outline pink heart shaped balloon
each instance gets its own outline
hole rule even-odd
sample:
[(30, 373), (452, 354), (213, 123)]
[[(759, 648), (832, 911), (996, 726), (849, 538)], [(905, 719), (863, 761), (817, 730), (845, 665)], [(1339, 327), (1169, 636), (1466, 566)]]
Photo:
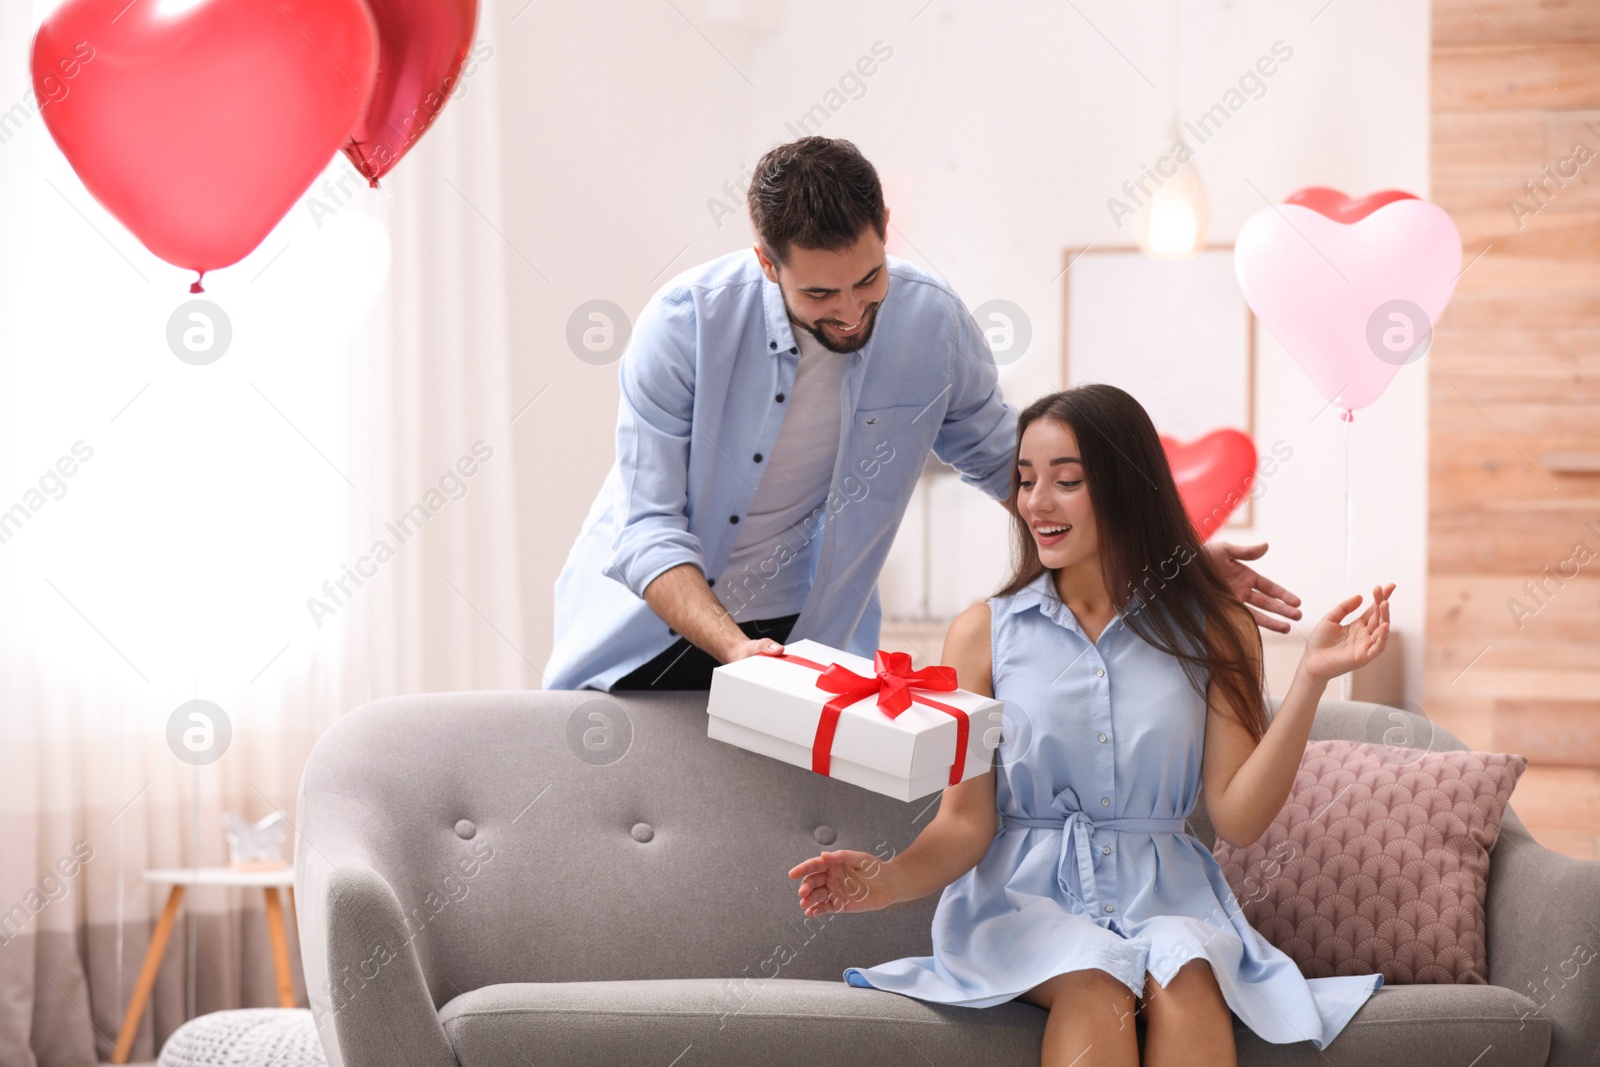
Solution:
[(1250, 308), (1308, 374), (1323, 397), (1343, 409), (1344, 416), (1377, 400), (1401, 366), (1416, 360), (1427, 350), (1433, 329), (1452, 296), (1463, 258), (1460, 234), (1449, 215), (1436, 205), (1419, 199), (1401, 199), (1381, 206), (1356, 222), (1341, 223), (1305, 206), (1286, 204), (1264, 209), (1246, 221), (1235, 240), (1235, 272)]

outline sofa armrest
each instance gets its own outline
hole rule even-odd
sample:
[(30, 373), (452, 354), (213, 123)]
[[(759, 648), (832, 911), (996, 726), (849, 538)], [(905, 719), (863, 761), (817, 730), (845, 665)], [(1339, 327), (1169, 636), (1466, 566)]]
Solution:
[[(353, 836), (338, 833), (339, 821), (325, 818), (319, 822), (316, 846), (302, 828), (296, 848), (296, 905), (308, 999), (330, 1067), (459, 1067), (439, 1019), (396, 892), (370, 861), (364, 847)], [(327, 808), (338, 812), (342, 798), (325, 798)], [(299, 804), (303, 820), (307, 813), (304, 790)], [(374, 825), (370, 821), (346, 825)]]
[(1489, 981), (1528, 997), (1551, 1023), (1550, 1067), (1578, 1067), (1591, 1064), (1600, 1041), (1600, 945), (1600, 864), (1563, 856), (1537, 844), (1512, 811), (1507, 811), (1492, 855), (1486, 909)]

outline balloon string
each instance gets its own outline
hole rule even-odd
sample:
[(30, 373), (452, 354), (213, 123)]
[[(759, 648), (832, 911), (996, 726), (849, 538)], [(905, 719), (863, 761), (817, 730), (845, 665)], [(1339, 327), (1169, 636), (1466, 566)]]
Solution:
[[(377, 494), (375, 473), (377, 450), (378, 427), (376, 406), (378, 369), (380, 344), (385, 354), (390, 350), (386, 339), (393, 334), (391, 326), (383, 334), (385, 340), (378, 342), (369, 341), (361, 347), (365, 357), (365, 379), (362, 384), (367, 395), (366, 431), (367, 443), (366, 467), (368, 472), (366, 509), (369, 537), (375, 524)], [(369, 598), (366, 622), (366, 674), (367, 702), (371, 701), (374, 695), (373, 668), (376, 600)], [(378, 191), (376, 178), (371, 178), (369, 184), (374, 200), (374, 216), (379, 225), (387, 234), (388, 228), (383, 194)]]
[[(1344, 489), (1344, 588), (1347, 594), (1353, 587), (1353, 504), (1350, 490), (1351, 476), (1351, 427), (1353, 417), (1344, 420), (1344, 462), (1343, 467)], [(1353, 683), (1353, 671), (1342, 675), (1342, 700), (1352, 699)]]

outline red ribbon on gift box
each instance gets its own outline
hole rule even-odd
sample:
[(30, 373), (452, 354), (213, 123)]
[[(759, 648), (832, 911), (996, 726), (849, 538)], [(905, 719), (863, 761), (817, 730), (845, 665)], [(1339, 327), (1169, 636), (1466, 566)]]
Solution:
[(813, 771), (826, 776), (830, 773), (831, 749), (839, 718), (845, 708), (876, 693), (878, 708), (893, 720), (914, 702), (949, 714), (957, 719), (957, 744), (948, 784), (959, 784), (965, 765), (971, 719), (966, 711), (931, 699), (911, 690), (955, 691), (958, 687), (955, 668), (947, 666), (931, 666), (912, 672), (910, 654), (879, 650), (874, 654), (874, 676), (862, 676), (837, 663), (824, 665), (793, 654), (766, 651), (759, 653), (820, 671), (817, 687), (838, 694), (824, 705), (813, 744)]

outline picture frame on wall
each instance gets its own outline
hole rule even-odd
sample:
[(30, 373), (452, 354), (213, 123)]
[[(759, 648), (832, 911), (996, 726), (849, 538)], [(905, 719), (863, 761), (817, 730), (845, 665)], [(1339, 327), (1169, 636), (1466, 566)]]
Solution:
[[(1097, 381), (1123, 388), (1142, 403), (1159, 432), (1186, 444), (1216, 429), (1236, 428), (1255, 440), (1256, 321), (1236, 280), (1232, 244), (1215, 244), (1188, 258), (1155, 258), (1132, 246), (1066, 248), (1062, 278), (1062, 382), (1067, 386)], [(1253, 525), (1253, 501), (1247, 499), (1228, 519), (1223, 529)]]

